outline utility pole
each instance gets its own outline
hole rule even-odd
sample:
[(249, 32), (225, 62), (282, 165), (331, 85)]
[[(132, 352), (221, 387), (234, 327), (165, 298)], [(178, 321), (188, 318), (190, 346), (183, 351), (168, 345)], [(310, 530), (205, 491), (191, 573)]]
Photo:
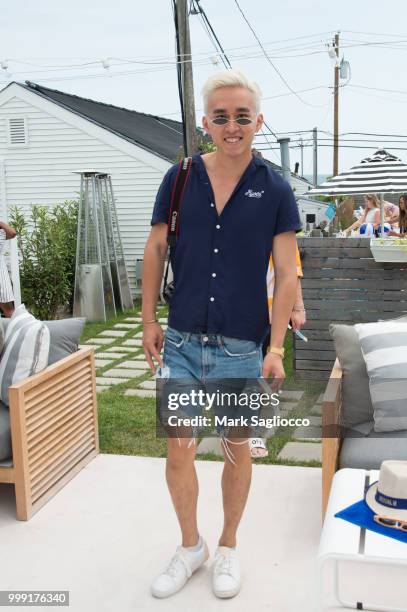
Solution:
[(195, 107), (193, 82), (192, 59), (188, 15), (187, 0), (176, 0), (176, 6), (178, 30), (179, 48), (178, 62), (181, 62), (181, 76), (184, 114), (184, 129), (186, 133), (186, 143), (187, 149), (184, 156), (190, 156), (198, 151), (198, 141), (196, 129)]
[(336, 33), (334, 40), (334, 48), (337, 60), (336, 58), (334, 73), (334, 139), (333, 162), (333, 176), (336, 176), (338, 173), (338, 164), (339, 144), (338, 140), (339, 128), (339, 74), (340, 70), (339, 63), (339, 33)]
[(315, 126), (312, 131), (313, 133), (313, 182), (314, 186), (317, 186), (318, 182), (318, 148), (317, 133), (317, 129)]
[(301, 158), (301, 176), (303, 176), (303, 150), (304, 146), (302, 137), (299, 138), (300, 145), (299, 143), (300, 148)]

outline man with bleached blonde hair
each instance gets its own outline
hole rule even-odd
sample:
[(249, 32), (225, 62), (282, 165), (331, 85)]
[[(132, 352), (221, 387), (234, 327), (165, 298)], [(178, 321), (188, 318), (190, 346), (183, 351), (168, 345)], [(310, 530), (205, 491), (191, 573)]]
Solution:
[[(167, 225), (170, 212), (170, 198), (177, 174), (178, 163), (167, 172), (158, 192), (151, 222), (152, 228), (145, 247), (144, 262), (142, 319), (144, 324), (143, 343), (145, 354), (153, 373), (157, 369), (153, 360), (170, 371), (170, 379), (188, 379), (193, 385), (204, 385), (217, 379), (271, 377), (282, 380), (285, 375), (283, 366), (284, 338), (296, 295), (297, 278), (295, 233), (301, 227), (296, 203), (290, 186), (261, 159), (252, 155), (253, 138), (264, 122), (260, 107), (260, 91), (257, 85), (237, 70), (212, 75), (203, 87), (204, 109), (203, 126), (217, 148), (214, 152), (193, 156), (190, 172), (183, 196), (177, 243), (171, 254), (175, 288), (170, 303), (168, 327), (165, 337), (156, 316), (156, 307), (167, 249)], [(190, 577), (209, 558), (208, 548), (199, 531), (197, 521), (198, 481), (194, 466), (196, 440), (169, 438), (166, 471), (167, 482), (182, 533), (182, 544), (164, 571), (153, 581), (152, 592), (155, 597), (168, 597), (181, 589)], [(215, 554), (211, 586), (217, 598), (235, 597), (241, 586), (240, 566), (236, 548), (236, 534), (247, 500), (251, 479), (251, 457), (247, 438), (234, 438), (232, 455), (227, 439), (222, 436), (225, 459), (222, 481), (223, 507), (223, 527)], [(275, 282), (270, 350), (262, 361), (262, 342), (268, 330), (268, 312), (266, 274), (271, 251), (273, 255)], [(159, 356), (164, 342), (163, 359)]]

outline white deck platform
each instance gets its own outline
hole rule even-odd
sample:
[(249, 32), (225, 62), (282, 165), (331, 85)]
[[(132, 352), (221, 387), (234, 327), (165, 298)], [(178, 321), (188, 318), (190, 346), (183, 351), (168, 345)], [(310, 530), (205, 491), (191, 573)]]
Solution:
[[(28, 522), (20, 522), (15, 519), (14, 496), (11, 485), (0, 485), (1, 589), (63, 589), (71, 591), (69, 612), (145, 612), (161, 610), (176, 612), (228, 610), (239, 611), (315, 612), (316, 557), (321, 529), (321, 470), (317, 468), (255, 465), (251, 493), (239, 534), (239, 547), (244, 576), (242, 591), (234, 600), (220, 601), (211, 593), (209, 565), (195, 574), (182, 592), (167, 600), (157, 600), (151, 597), (149, 590), (150, 581), (172, 554), (179, 540), (178, 528), (164, 480), (165, 460), (130, 456), (100, 455), (87, 466), (55, 497)], [(199, 514), (201, 531), (213, 553), (220, 532), (222, 519), (220, 485), (222, 462), (198, 461), (197, 467), (200, 484)]]

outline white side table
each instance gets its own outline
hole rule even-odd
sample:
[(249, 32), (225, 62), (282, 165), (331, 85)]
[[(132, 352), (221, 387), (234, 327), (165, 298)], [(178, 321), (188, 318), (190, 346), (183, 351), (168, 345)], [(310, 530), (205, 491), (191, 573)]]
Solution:
[(376, 610), (386, 612), (407, 612), (407, 544), (359, 527), (334, 516), (339, 511), (364, 498), (365, 487), (378, 480), (379, 470), (370, 471), (346, 468), (338, 471), (334, 476), (318, 552), (318, 591), (320, 610), (324, 610), (323, 602), (324, 588), (327, 583), (327, 568), (331, 569), (329, 578), (333, 583), (333, 592), (338, 603), (343, 607), (364, 610)]

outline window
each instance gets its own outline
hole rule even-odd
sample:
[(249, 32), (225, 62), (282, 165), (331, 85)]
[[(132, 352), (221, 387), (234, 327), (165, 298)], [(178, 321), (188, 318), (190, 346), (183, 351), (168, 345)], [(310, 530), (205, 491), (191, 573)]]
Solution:
[(28, 145), (28, 139), (27, 122), (26, 117), (14, 117), (8, 118), (7, 123), (7, 129), (8, 145), (11, 147), (23, 147)]

